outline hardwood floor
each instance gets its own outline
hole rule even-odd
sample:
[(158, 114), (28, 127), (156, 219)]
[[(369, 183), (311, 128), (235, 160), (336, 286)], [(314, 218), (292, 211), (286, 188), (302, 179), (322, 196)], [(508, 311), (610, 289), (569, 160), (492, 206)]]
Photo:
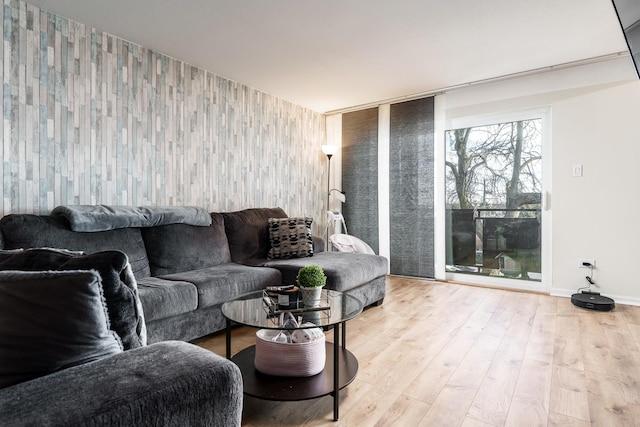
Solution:
[[(566, 298), (389, 276), (387, 280), (387, 294), (383, 306), (370, 308), (347, 324), (347, 347), (358, 357), (360, 368), (355, 381), (340, 392), (340, 421), (332, 422), (332, 397), (298, 402), (273, 402), (244, 398), (243, 426), (310, 425), (363, 426), (627, 426), (640, 425), (640, 307), (617, 305), (613, 311), (604, 313), (578, 309)], [(232, 350), (233, 354), (254, 343), (255, 329), (242, 327), (233, 331)], [(198, 344), (224, 356), (224, 333), (201, 340)]]

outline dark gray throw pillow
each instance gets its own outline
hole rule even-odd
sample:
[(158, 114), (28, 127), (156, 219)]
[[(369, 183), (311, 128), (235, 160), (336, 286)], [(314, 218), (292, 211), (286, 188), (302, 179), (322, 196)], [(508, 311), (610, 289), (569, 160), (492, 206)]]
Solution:
[(251, 264), (256, 260), (266, 260), (270, 246), (268, 228), (268, 218), (286, 218), (287, 214), (280, 208), (252, 208), (239, 211), (222, 213), (230, 250), (232, 261), (237, 263), (246, 264)]
[(46, 271), (51, 270), (96, 270), (101, 277), (104, 296), (107, 306), (111, 329), (117, 333), (121, 340), (125, 350), (146, 345), (146, 327), (142, 307), (138, 295), (137, 284), (126, 255), (120, 251), (106, 251), (83, 255), (69, 251), (46, 248), (38, 248), (15, 252), (0, 251), (0, 270)]
[(198, 226), (183, 224), (171, 224), (145, 228), (141, 229), (148, 255), (151, 272), (154, 277), (211, 267), (230, 262), (231, 258), (222, 214), (212, 213), (210, 226)]
[(0, 276), (0, 388), (15, 384), (73, 366), (93, 361), (122, 352), (122, 346), (117, 335), (110, 329), (102, 292), (100, 275), (95, 271), (49, 271), (45, 272), (1, 271)]

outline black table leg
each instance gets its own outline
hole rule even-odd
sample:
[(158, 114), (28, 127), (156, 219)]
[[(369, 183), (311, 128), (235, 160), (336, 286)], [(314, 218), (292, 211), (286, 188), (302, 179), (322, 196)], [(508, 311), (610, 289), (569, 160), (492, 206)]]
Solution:
[(334, 421), (338, 421), (339, 415), (339, 350), (340, 324), (336, 324), (334, 327), (334, 380)]

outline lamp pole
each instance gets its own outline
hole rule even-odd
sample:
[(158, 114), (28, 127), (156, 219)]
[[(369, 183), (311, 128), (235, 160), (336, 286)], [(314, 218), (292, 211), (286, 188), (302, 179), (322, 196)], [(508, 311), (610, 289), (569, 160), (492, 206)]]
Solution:
[[(329, 204), (330, 202), (330, 197), (331, 167), (331, 157), (335, 154), (337, 147), (333, 145), (321, 145), (322, 152), (327, 156), (328, 161), (327, 184), (327, 200), (326, 211), (329, 212), (330, 210)], [(329, 237), (329, 217), (327, 214), (326, 218), (327, 222), (326, 227), (326, 247), (327, 251), (330, 250)]]
[(327, 187), (327, 211), (330, 211), (330, 205), (329, 207), (330, 199), (330, 182), (331, 174), (330, 176), (331, 170), (331, 160), (332, 154), (327, 154), (328, 162), (328, 168)]

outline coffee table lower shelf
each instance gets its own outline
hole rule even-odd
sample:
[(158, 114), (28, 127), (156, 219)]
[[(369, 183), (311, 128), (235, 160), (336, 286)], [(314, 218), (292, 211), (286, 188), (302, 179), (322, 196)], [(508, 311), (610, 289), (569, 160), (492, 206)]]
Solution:
[[(255, 345), (245, 349), (234, 355), (231, 359), (242, 371), (244, 393), (249, 396), (265, 400), (282, 401), (297, 401), (311, 399), (332, 394), (334, 390), (334, 343), (326, 342), (326, 356), (325, 369), (317, 375), (309, 377), (280, 377), (263, 374), (256, 370), (254, 365), (255, 353)], [(358, 372), (358, 362), (355, 356), (346, 348), (338, 347), (339, 389), (343, 388), (352, 382)]]

